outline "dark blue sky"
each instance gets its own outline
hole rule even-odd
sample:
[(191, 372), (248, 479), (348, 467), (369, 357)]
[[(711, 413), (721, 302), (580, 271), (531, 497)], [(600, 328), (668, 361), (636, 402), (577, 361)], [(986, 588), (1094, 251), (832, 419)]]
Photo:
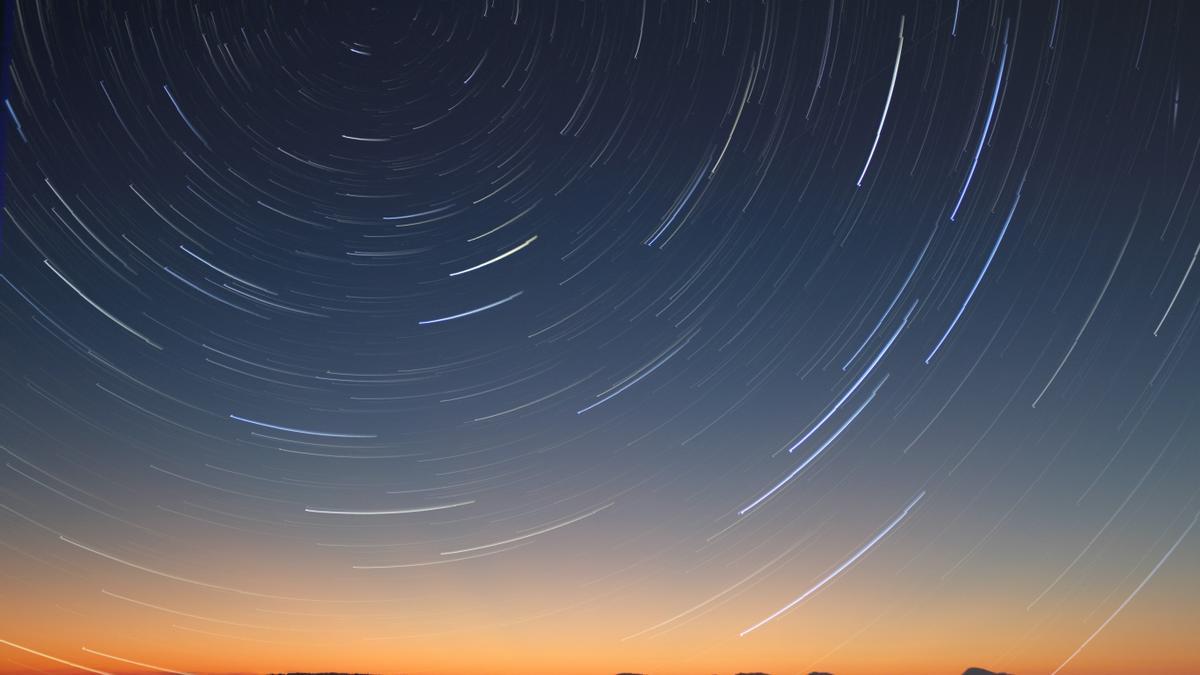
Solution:
[[(0, 621), (14, 664), (47, 664), (29, 650), (99, 669), (158, 662), (191, 671), (305, 669), (358, 653), (362, 670), (460, 672), (553, 642), (534, 670), (599, 673), (630, 666), (677, 672), (761, 664), (784, 673), (819, 667), (847, 674), (955, 669), (978, 654), (1019, 672), (1191, 672), (1197, 596), (1197, 389), (1198, 116), (1196, 8), (1189, 3), (527, 2), (15, 4), (6, 110), (5, 196), (0, 267), (0, 531), (6, 602), (29, 621)], [(425, 645), (405, 658), (370, 647), (395, 638)], [(962, 637), (938, 657), (911, 647), (949, 633)]]

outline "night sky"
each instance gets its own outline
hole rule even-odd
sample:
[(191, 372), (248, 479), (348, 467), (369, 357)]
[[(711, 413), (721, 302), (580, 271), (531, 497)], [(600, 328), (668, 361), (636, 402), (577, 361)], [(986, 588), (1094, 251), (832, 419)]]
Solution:
[(978, 666), (1017, 673), (1186, 675), (1200, 672), (1200, 410), (1200, 210), (1200, 2), (541, 1), (76, 3), (23, 0), (9, 4), (0, 293), (0, 671), (197, 672), (328, 670), (449, 674), (832, 672), (842, 675), (928, 675)]

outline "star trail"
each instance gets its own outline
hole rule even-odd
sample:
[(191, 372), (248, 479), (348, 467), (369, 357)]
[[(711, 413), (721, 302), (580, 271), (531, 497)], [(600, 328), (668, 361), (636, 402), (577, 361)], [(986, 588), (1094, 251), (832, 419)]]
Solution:
[(1200, 281), (1193, 272), (1200, 253), (1200, 6), (1193, 2), (502, 0), (370, 2), (85, 2), (15, 0), (6, 4), (4, 200), (0, 260), (0, 672), (658, 673), (955, 674), (972, 665), (1012, 673), (1185, 675), (1200, 672), (1200, 533)]

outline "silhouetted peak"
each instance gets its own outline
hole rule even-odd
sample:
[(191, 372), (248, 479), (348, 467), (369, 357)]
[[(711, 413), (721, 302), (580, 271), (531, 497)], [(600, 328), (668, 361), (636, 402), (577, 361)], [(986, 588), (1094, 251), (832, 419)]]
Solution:
[(1010, 674), (1001, 672), (999, 673), (976, 667), (969, 667), (963, 673), (963, 675), (1010, 675)]

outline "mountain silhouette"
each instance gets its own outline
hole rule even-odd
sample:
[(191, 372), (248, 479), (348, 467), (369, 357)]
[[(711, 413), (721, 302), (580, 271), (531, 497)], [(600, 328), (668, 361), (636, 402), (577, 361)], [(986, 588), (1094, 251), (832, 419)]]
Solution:
[(963, 673), (963, 675), (1010, 675), (1010, 674), (1001, 672), (999, 673), (976, 667), (969, 667)]

